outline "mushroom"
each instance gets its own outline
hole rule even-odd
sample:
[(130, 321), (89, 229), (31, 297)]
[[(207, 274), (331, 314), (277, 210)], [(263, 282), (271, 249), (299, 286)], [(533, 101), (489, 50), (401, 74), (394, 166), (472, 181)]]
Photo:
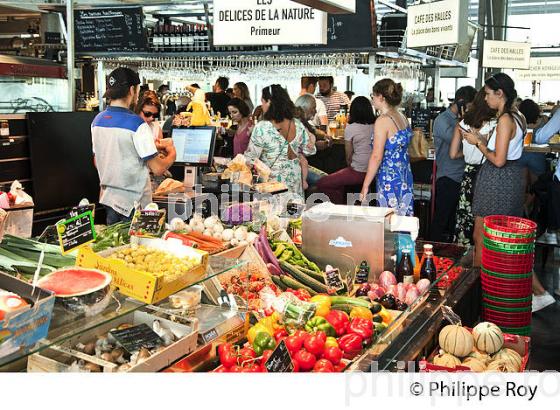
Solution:
[(88, 355), (95, 355), (95, 351), (96, 343), (94, 342), (90, 342), (86, 344), (83, 349), (83, 353), (87, 354)]
[(144, 361), (150, 357), (151, 355), (150, 351), (147, 348), (143, 347), (139, 350), (137, 359), (138, 363), (140, 363)]
[(125, 372), (129, 371), (132, 367), (133, 366), (129, 363), (126, 363), (121, 365), (117, 368), (117, 372)]
[(111, 353), (105, 352), (107, 353), (103, 353), (100, 358), (108, 362), (114, 363), (114, 361), (113, 357)]
[(125, 351), (123, 348), (119, 347), (116, 347), (111, 353), (112, 358), (114, 363), (119, 363), (121, 364), (126, 363), (126, 359), (124, 357)]
[(84, 364), (84, 369), (90, 372), (101, 372), (102, 370), (100, 366), (96, 364), (88, 362)]

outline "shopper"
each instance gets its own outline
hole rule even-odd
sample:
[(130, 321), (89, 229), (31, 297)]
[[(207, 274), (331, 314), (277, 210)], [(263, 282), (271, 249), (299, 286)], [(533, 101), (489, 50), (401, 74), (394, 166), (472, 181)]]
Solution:
[(223, 117), (227, 116), (227, 104), (231, 98), (226, 94), (226, 90), (228, 89), (229, 85), (229, 79), (226, 77), (219, 77), (215, 83), (213, 87), (213, 92), (206, 94), (206, 99), (210, 104), (212, 108), (215, 115), (219, 115)]
[(249, 145), (245, 155), (250, 162), (258, 158), (271, 168), (271, 178), (283, 182), (287, 185), (291, 197), (295, 196), (299, 201), (303, 201), (303, 192), (302, 173), (297, 154), (311, 155), (315, 154), (316, 149), (314, 144), (305, 128), (299, 120), (295, 119), (295, 107), (284, 88), (279, 85), (272, 85), (263, 89), (261, 101), (265, 119), (254, 126)]
[(234, 84), (233, 90), (233, 94), (234, 98), (237, 98), (243, 100), (248, 107), (251, 113), (254, 111), (254, 105), (251, 99), (249, 89), (246, 83), (242, 82), (239, 82)]
[(413, 182), (408, 153), (408, 149), (412, 136), (412, 131), (406, 118), (396, 110), (402, 100), (403, 90), (401, 84), (396, 84), (392, 79), (384, 79), (377, 82), (373, 87), (372, 98), (374, 107), (380, 114), (375, 123), (372, 154), (369, 160), (367, 171), (361, 193), (361, 201), (366, 200), (370, 185), (376, 176), (377, 197), (380, 205), (394, 208), (398, 214), (412, 216), (413, 212)]
[(191, 100), (188, 96), (182, 96), (178, 98), (176, 103), (177, 107), (177, 111), (175, 116), (170, 117), (163, 123), (162, 129), (164, 137), (171, 137), (171, 130), (173, 126), (174, 121), (178, 118), (181, 113), (186, 112), (189, 104), (190, 104)]
[(456, 92), (454, 100), (450, 107), (436, 118), (433, 127), (433, 134), (436, 153), (436, 167), (435, 212), (432, 222), (430, 237), (433, 242), (452, 242), (455, 229), (455, 213), (458, 205), (461, 182), (465, 168), (465, 161), (461, 158), (452, 159), (449, 154), (450, 146), (456, 125), (462, 117), (467, 107), (474, 99), (476, 91), (472, 86), (460, 87)]
[[(555, 238), (549, 238), (550, 243), (555, 239), (555, 243), (560, 243), (560, 166), (557, 166), (555, 173), (548, 189), (549, 195), (549, 200), (547, 201), (548, 217), (547, 231), (550, 236), (555, 236)], [(558, 107), (550, 119), (545, 125), (534, 132), (534, 142), (538, 144), (544, 144), (549, 143), (552, 138), (557, 134), (560, 134), (560, 110)]]
[(251, 115), (251, 111), (245, 102), (242, 99), (234, 98), (228, 102), (228, 111), (231, 118), (238, 125), (233, 138), (233, 155), (234, 157), (239, 154), (243, 154), (247, 149), (254, 124)]
[(153, 133), (154, 141), (158, 141), (163, 139), (163, 132), (158, 120), (160, 113), (160, 109), (161, 105), (156, 93), (153, 91), (148, 90), (141, 95), (134, 111), (138, 115), (149, 125)]
[[(304, 94), (297, 98), (295, 102), (296, 110), (296, 118), (300, 120), (310, 135), (310, 139), (315, 142), (316, 150), (320, 151), (330, 147), (331, 139), (321, 130), (315, 127), (311, 122), (316, 115), (317, 111), (316, 101), (318, 101), (312, 94)], [(306, 157), (300, 152), (299, 157), (302, 170), (304, 191), (310, 187), (314, 187), (320, 179), (327, 175), (326, 173), (309, 165)]]
[(347, 167), (323, 178), (316, 184), (319, 191), (325, 193), (333, 203), (354, 205), (346, 202), (344, 196), (346, 186), (357, 185), (363, 185), (368, 167), (368, 163), (372, 153), (372, 149), (371, 142), (373, 138), (375, 118), (371, 103), (366, 97), (360, 96), (355, 98), (351, 105), (348, 122), (344, 135), (345, 141), (345, 148)]
[(485, 161), (479, 172), (475, 187), (473, 202), (473, 213), (475, 217), (474, 238), (475, 247), (474, 266), (480, 266), (483, 235), (483, 217), (490, 215), (522, 216), (523, 210), (524, 176), (518, 161), (523, 151), (523, 140), (526, 129), (525, 119), (513, 106), (517, 96), (514, 82), (507, 74), (497, 73), (485, 81), (486, 102), (491, 109), (497, 110), (498, 124), (487, 141), (474, 131), (468, 132), (462, 131), (463, 138), (469, 143), (476, 146), (484, 156)]
[(318, 81), (319, 87), (319, 93), (316, 97), (324, 103), (326, 107), (328, 120), (331, 121), (335, 120), (336, 116), (340, 111), (341, 107), (349, 108), (350, 102), (347, 96), (343, 93), (334, 90), (334, 79), (331, 75), (327, 77), (320, 77)]
[(170, 88), (167, 84), (163, 84), (158, 87), (157, 95), (162, 107), (160, 110), (160, 116), (159, 120), (163, 120), (167, 116), (171, 116), (175, 114), (177, 108), (170, 92)]
[(477, 93), (470, 107), (465, 113), (463, 120), (455, 127), (454, 132), (453, 139), (450, 146), (449, 155), (451, 159), (457, 159), (463, 157), (466, 164), (461, 182), (459, 198), (456, 215), (455, 240), (460, 244), (467, 246), (473, 244), (473, 240), (474, 218), (472, 214), (472, 203), (476, 178), (477, 174), (485, 159), (480, 151), (477, 147), (467, 143), (462, 144), (462, 138), (461, 129), (468, 130), (472, 130), (479, 133), (481, 137), (487, 141), (496, 126), (496, 110), (491, 109), (485, 101), (486, 93), (483, 86)]
[(152, 132), (148, 124), (130, 110), (137, 98), (140, 81), (138, 74), (129, 68), (119, 67), (110, 74), (107, 81), (107, 90), (104, 97), (110, 99), (110, 105), (95, 117), (91, 127), (94, 158), (99, 175), (101, 190), (99, 202), (107, 208), (107, 225), (130, 219), (136, 204), (143, 207), (152, 201), (149, 171), (161, 176), (173, 163), (176, 156), (175, 149), (169, 138), (155, 144)]
[(352, 102), (354, 98), (355, 94), (353, 91), (348, 90), (343, 93), (348, 97), (348, 98), (350, 102)]
[[(316, 106), (316, 113), (314, 117), (312, 122), (314, 126), (326, 131), (328, 124), (327, 110), (325, 104), (318, 98), (314, 97)], [(301, 78), (301, 85), (300, 96), (308, 94), (315, 95), (317, 87), (318, 79), (317, 77), (305, 76)]]

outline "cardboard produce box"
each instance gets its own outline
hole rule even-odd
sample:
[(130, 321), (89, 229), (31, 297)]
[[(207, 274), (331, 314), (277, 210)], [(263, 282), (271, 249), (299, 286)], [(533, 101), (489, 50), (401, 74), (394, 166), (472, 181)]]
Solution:
[(165, 251), (179, 257), (187, 257), (194, 258), (199, 261), (198, 265), (171, 280), (162, 275), (129, 268), (124, 261), (110, 257), (115, 252), (133, 245), (110, 249), (97, 254), (88, 247), (81, 248), (76, 261), (77, 266), (102, 270), (112, 275), (113, 279), (112, 284), (123, 294), (149, 304), (156, 303), (181, 290), (203, 279), (206, 274), (208, 263), (208, 253), (182, 245), (179, 241), (143, 238), (139, 238), (138, 245)]
[(53, 293), (36, 287), (34, 294), (32, 285), (4, 273), (0, 272), (0, 288), (18, 295), (26, 300), (30, 305), (12, 313), (6, 313), (2, 320), (0, 320), (0, 366), (14, 359), (19, 355), (25, 354), (34, 347), (36, 343), (43, 339), (47, 336), (51, 320), (55, 299)]

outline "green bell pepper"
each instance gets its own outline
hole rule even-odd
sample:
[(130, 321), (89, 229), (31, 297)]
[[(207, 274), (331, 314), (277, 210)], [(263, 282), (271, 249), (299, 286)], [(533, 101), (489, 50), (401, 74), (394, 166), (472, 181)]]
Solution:
[(259, 332), (256, 336), (253, 342), (253, 348), (257, 356), (261, 356), (265, 350), (273, 350), (276, 346), (276, 342), (272, 336), (265, 332)]
[(323, 317), (316, 316), (307, 322), (305, 326), (305, 330), (310, 333), (313, 333), (319, 331), (323, 331), (328, 337), (332, 337), (336, 336), (336, 332), (333, 326)]

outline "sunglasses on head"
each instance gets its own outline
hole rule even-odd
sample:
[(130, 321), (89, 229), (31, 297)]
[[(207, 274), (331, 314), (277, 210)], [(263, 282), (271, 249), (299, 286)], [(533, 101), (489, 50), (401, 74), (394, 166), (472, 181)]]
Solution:
[[(500, 84), (497, 79), (493, 76), (491, 76), (486, 80), (486, 84), (490, 86), (490, 87), (494, 89), (498, 89), (500, 88)], [(492, 83), (492, 85), (489, 84)]]
[(159, 112), (154, 113), (152, 112), (142, 111), (143, 114), (146, 118), (155, 117), (159, 116)]

